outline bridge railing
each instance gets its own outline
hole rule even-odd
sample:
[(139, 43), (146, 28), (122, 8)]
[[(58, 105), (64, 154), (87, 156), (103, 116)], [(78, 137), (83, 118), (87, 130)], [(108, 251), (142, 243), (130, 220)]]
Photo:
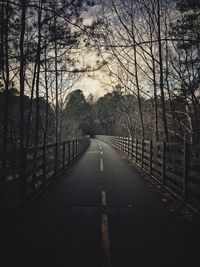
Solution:
[(126, 156), (130, 160), (136, 164), (152, 177), (169, 190), (186, 204), (195, 210), (200, 212), (200, 145), (196, 146), (189, 144), (183, 144), (160, 142), (155, 142), (139, 139), (134, 139), (126, 137), (106, 136), (96, 136), (101, 140), (112, 144)]
[(88, 136), (81, 139), (70, 140), (57, 144), (51, 144), (35, 148), (25, 149), (21, 154), (19, 151), (6, 153), (7, 154), (0, 154), (0, 163), (1, 185), (0, 189), (1, 193), (0, 209), (9, 209), (14, 207), (31, 197), (54, 181), (56, 177), (66, 170), (87, 148), (90, 142)]

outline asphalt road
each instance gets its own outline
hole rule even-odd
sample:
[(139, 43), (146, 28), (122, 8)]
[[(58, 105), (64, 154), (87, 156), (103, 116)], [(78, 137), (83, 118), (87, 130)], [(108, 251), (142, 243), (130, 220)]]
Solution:
[(1, 267), (12, 266), (41, 266), (98, 267), (135, 267), (197, 266), (198, 252), (199, 235), (194, 225), (170, 213), (159, 196), (151, 189), (138, 172), (131, 166), (129, 162), (110, 146), (98, 140), (92, 139), (90, 146), (84, 155), (64, 176), (60, 183), (48, 192), (23, 215), (1, 227), (1, 234), (0, 238), (2, 247), (0, 251), (0, 263)]

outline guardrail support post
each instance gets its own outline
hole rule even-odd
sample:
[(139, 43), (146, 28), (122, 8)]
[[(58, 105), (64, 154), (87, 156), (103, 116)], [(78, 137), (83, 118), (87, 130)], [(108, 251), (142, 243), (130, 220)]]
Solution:
[(21, 197), (20, 201), (21, 203), (25, 201), (26, 197), (26, 182), (27, 166), (27, 150), (25, 149), (23, 149), (22, 153), (21, 151), (20, 160), (20, 199)]
[(80, 154), (79, 147), (79, 138), (77, 141), (77, 156), (81, 155)]
[(2, 175), (0, 177), (0, 203), (3, 203), (5, 194), (5, 188), (6, 172), (6, 159), (4, 157), (6, 156), (5, 153), (2, 159), (1, 160), (2, 171)]
[(75, 143), (74, 145), (75, 140), (72, 140), (72, 157), (73, 161), (75, 157)]
[(129, 136), (127, 141), (128, 143), (128, 157), (129, 159), (130, 151), (130, 138)]
[(120, 137), (120, 151), (123, 152), (123, 139), (122, 138), (124, 137)]
[(75, 142), (76, 146), (76, 156), (75, 156), (77, 159), (78, 155), (78, 140), (76, 138)]
[(161, 180), (162, 178), (161, 182), (164, 186), (165, 182), (165, 175), (166, 161), (166, 142), (163, 142), (162, 145), (162, 175)]
[(141, 149), (141, 165), (143, 169), (144, 154), (144, 140), (142, 137), (142, 142), (141, 146), (142, 144)]
[(151, 177), (152, 173), (152, 140), (150, 140), (149, 147), (149, 174)]
[(55, 178), (56, 178), (58, 170), (58, 143), (55, 143), (55, 168), (54, 172), (55, 174)]
[(43, 148), (43, 173), (42, 186), (44, 187), (45, 186), (46, 178), (46, 146), (44, 143)]
[(70, 152), (71, 149), (70, 144), (71, 146), (70, 141), (68, 141), (68, 164), (70, 164), (71, 158), (71, 150)]
[(63, 160), (62, 164), (63, 162), (62, 166), (63, 164), (63, 171), (65, 167), (65, 142), (63, 142), (63, 157), (62, 162)]
[(136, 137), (136, 142), (135, 155), (135, 161), (137, 164), (138, 160), (138, 139)]
[(133, 141), (133, 137), (131, 137), (131, 161), (133, 158), (133, 148), (134, 142)]
[(188, 185), (188, 178), (187, 180), (188, 176), (187, 178), (188, 174), (187, 176), (188, 172), (187, 174), (188, 170), (188, 166), (189, 152), (189, 144), (186, 144), (185, 142), (184, 147), (184, 163), (183, 161), (184, 165), (183, 184), (183, 202), (186, 203), (187, 201)]

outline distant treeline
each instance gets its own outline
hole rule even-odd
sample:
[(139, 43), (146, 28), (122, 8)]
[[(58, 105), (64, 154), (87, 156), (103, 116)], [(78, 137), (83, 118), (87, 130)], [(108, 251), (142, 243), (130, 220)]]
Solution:
[[(124, 94), (118, 89), (101, 97), (95, 101), (92, 93), (86, 98), (80, 89), (70, 92), (67, 97), (65, 106), (59, 110), (58, 125), (57, 131), (59, 135), (58, 142), (83, 136), (88, 135), (92, 137), (96, 134), (112, 135), (136, 137), (142, 138), (141, 127), (139, 121), (139, 114), (137, 100), (136, 96)], [(38, 145), (42, 145), (55, 142), (56, 124), (56, 116), (54, 104), (50, 104), (43, 98), (39, 98), (39, 103), (40, 115), (39, 120)], [(19, 93), (15, 88), (9, 91), (8, 105), (9, 109), (8, 116), (8, 150), (13, 151), (19, 149), (20, 132), (19, 113), (20, 102)], [(183, 143), (184, 141), (191, 142), (192, 136), (185, 130), (188, 123), (188, 119), (185, 115), (185, 106), (183, 97), (177, 97), (172, 100), (172, 103), (177, 112), (176, 118), (177, 124), (176, 123), (177, 132), (173, 132), (174, 122), (169, 115), (168, 120), (170, 141)], [(25, 118), (24, 122), (26, 137), (25, 143), (27, 147), (33, 147), (35, 143), (35, 137), (36, 103), (33, 99), (31, 117), (30, 119), (30, 107), (31, 101), (29, 96), (24, 96)], [(154, 119), (152, 115), (153, 109), (153, 99), (142, 98), (143, 112), (145, 131), (145, 139), (151, 139), (156, 140)], [(0, 94), (0, 104), (1, 140), (3, 140), (3, 133), (4, 101), (4, 90)], [(162, 112), (158, 113), (159, 121), (158, 125), (160, 141), (164, 135), (162, 123)], [(190, 119), (197, 133), (199, 130), (195, 122), (195, 117)], [(166, 100), (166, 110), (170, 112), (170, 103)], [(46, 118), (46, 111), (48, 108), (48, 118)], [(1, 141), (1, 147), (4, 145)]]

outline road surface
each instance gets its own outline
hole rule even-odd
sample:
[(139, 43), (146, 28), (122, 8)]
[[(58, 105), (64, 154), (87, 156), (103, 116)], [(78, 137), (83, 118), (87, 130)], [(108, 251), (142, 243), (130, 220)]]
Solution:
[(200, 240), (196, 230), (192, 224), (170, 213), (158, 195), (146, 183), (139, 172), (135, 170), (131, 164), (109, 145), (93, 138), (89, 148), (79, 161), (64, 175), (60, 183), (50, 190), (24, 214), (1, 228), (1, 241), (2, 245), (0, 263), (2, 267), (11, 266), (45, 266), (94, 267), (132, 267), (199, 266), (195, 263), (198, 256), (198, 249), (195, 242)]

